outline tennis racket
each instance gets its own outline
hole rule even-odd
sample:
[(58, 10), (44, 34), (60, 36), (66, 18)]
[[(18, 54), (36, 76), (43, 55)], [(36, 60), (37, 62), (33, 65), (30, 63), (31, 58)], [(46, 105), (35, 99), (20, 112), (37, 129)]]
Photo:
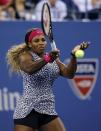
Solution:
[(56, 50), (57, 49), (56, 46), (55, 42), (53, 38), (52, 24), (51, 17), (50, 7), (49, 7), (48, 3), (45, 2), (43, 5), (42, 9), (41, 20), (42, 28), (45, 35), (46, 37), (47, 35), (47, 37), (50, 41), (52, 50)]

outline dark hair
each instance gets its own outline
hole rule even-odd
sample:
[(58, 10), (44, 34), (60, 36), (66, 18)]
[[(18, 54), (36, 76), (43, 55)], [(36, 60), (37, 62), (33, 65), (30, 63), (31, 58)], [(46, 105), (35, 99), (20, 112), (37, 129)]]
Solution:
[(31, 28), (33, 29), (28, 30), (25, 36), (25, 42), (28, 46), (28, 41), (30, 33), (34, 30), (35, 30), (35, 28)]

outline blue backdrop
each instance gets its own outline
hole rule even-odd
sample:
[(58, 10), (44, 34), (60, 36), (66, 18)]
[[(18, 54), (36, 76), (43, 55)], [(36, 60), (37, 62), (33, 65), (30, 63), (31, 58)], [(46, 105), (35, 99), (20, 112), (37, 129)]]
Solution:
[[(83, 41), (90, 41), (91, 43), (90, 48), (86, 50), (85, 58), (83, 59), (78, 60), (78, 69), (76, 75), (74, 79), (69, 81), (65, 78), (59, 77), (55, 82), (53, 87), (54, 93), (56, 96), (56, 108), (59, 115), (63, 121), (68, 131), (101, 131), (101, 101), (100, 103), (101, 97), (101, 72), (99, 67), (101, 63), (101, 44), (100, 46), (101, 38), (101, 23), (99, 22), (88, 22), (90, 23), (82, 22), (63, 22), (61, 23), (55, 23), (53, 24), (54, 36), (57, 46), (60, 50), (61, 51), (61, 55), (60, 57), (62, 61), (66, 63), (70, 57), (70, 53), (72, 49), (75, 45), (80, 43)], [(0, 22), (0, 131), (13, 131), (13, 121), (12, 117), (13, 113), (16, 103), (16, 99), (19, 98), (20, 93), (22, 90), (22, 78), (15, 75), (10, 76), (8, 70), (6, 62), (6, 53), (9, 48), (14, 44), (18, 44), (24, 41), (24, 36), (26, 32), (29, 28), (36, 27), (40, 27), (41, 25), (40, 23), (26, 22)], [(47, 51), (51, 49), (49, 44)]]

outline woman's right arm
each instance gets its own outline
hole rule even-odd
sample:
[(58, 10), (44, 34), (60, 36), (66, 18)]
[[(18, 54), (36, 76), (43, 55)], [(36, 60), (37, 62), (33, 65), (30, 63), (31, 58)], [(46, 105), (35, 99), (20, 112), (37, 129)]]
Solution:
[(43, 55), (43, 57), (39, 59), (34, 61), (32, 56), (28, 53), (25, 52), (19, 55), (19, 62), (21, 70), (22, 70), (29, 74), (32, 74), (39, 70), (49, 62), (51, 63), (52, 62), (56, 59), (57, 59), (58, 55), (59, 57), (59, 52), (61, 51), (57, 50), (55, 51), (51, 51), (49, 54)]
[(47, 64), (45, 60), (42, 58), (41, 58), (38, 60), (34, 61), (31, 55), (27, 53), (24, 53), (20, 55), (19, 58), (19, 62), (21, 70), (22, 70), (27, 73), (30, 74), (32, 74), (39, 70), (44, 66)]

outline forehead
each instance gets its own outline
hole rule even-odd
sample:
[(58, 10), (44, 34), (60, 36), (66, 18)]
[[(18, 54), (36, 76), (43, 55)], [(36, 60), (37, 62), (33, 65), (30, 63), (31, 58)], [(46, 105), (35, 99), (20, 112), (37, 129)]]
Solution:
[(43, 35), (39, 35), (34, 37), (33, 38), (32, 40), (36, 39), (45, 38), (45, 36)]

